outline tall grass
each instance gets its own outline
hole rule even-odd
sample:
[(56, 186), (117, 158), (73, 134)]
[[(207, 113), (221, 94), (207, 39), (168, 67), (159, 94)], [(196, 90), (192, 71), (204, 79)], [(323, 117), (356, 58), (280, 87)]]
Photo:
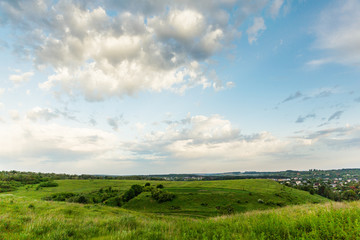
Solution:
[(117, 208), (95, 205), (85, 205), (72, 203), (46, 202), (8, 195), (0, 196), (0, 239), (116, 239), (206, 239), (210, 240), (221, 239), (277, 239), (360, 239), (360, 202), (344, 203), (311, 204), (298, 206), (291, 206), (273, 210), (255, 211), (239, 214), (204, 219), (200, 219), (139, 213)]

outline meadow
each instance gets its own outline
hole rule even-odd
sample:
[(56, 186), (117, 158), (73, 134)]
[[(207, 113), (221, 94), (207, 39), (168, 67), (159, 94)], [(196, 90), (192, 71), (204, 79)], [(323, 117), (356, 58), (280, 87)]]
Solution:
[(17, 196), (40, 200), (45, 197), (55, 193), (69, 192), (72, 193), (86, 193), (110, 187), (113, 189), (119, 190), (120, 194), (128, 190), (131, 186), (136, 184), (144, 186), (148, 182), (155, 186), (161, 184), (165, 186), (165, 190), (175, 194), (176, 198), (172, 201), (161, 203), (157, 203), (151, 196), (151, 192), (144, 192), (130, 201), (123, 204), (122, 208), (139, 212), (164, 214), (169, 215), (197, 217), (207, 217), (233, 213), (245, 212), (251, 210), (261, 210), (297, 204), (327, 202), (327, 199), (316, 195), (312, 195), (307, 192), (287, 187), (279, 184), (271, 180), (261, 179), (247, 179), (243, 180), (205, 181), (153, 181), (127, 180), (62, 180), (54, 181), (60, 185), (56, 187), (36, 189), (36, 185), (26, 185), (11, 193)]
[[(150, 181), (152, 185), (163, 184), (166, 190), (176, 194), (176, 198), (172, 202), (160, 203), (155, 202), (144, 192), (121, 207), (111, 207), (100, 204), (84, 204), (64, 202), (46, 201), (40, 200), (45, 196), (59, 192), (90, 192), (101, 188), (110, 186), (125, 191), (135, 184), (145, 184), (146, 181), (112, 180), (60, 180), (58, 187), (37, 189), (30, 186), (21, 187), (17, 191), (0, 194), (0, 239), (215, 239), (350, 239), (360, 239), (360, 202), (339, 203), (331, 202), (324, 198), (294, 189), (288, 188), (270, 180), (251, 180), (180, 182)], [(225, 214), (219, 211), (215, 206), (229, 206), (235, 206), (232, 214)], [(273, 204), (265, 203), (281, 201), (287, 206), (283, 207)], [(208, 205), (202, 207), (205, 200)], [(178, 206), (181, 208), (174, 208), (170, 206)], [(260, 197), (263, 202), (259, 202)]]

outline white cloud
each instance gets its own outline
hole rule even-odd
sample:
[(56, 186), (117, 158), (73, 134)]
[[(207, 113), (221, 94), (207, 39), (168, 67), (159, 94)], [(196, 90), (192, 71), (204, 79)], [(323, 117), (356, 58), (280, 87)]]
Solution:
[(315, 48), (322, 49), (327, 56), (322, 59), (310, 61), (310, 64), (314, 65), (319, 65), (331, 62), (333, 62), (350, 65), (360, 66), (360, 27), (359, 29), (360, 21), (360, 15), (358, 14), (360, 10), (360, 2), (356, 0), (346, 0), (344, 1), (340, 1), (330, 5), (330, 6), (321, 12), (318, 20), (313, 29), (316, 39), (314, 44)]
[(33, 72), (26, 72), (18, 75), (14, 74), (9, 76), (9, 78), (13, 83), (18, 84), (19, 84), (29, 81), (30, 79), (34, 74)]
[[(146, 154), (150, 151), (161, 158), (165, 154), (172, 158), (180, 159), (184, 160), (189, 159), (196, 161), (203, 159), (207, 159), (213, 161), (222, 161), (226, 159), (233, 161), (250, 158), (255, 158), (270, 153), (279, 151), (287, 145), (287, 142), (275, 138), (269, 133), (265, 132), (253, 135), (241, 135), (239, 129), (233, 127), (230, 121), (224, 119), (220, 115), (206, 116), (199, 115), (194, 117), (188, 116), (187, 118), (177, 122), (170, 122), (165, 131), (154, 131), (145, 135), (142, 141), (132, 144), (130, 148), (135, 152), (145, 152)], [(210, 165), (214, 163), (209, 162)]]
[(340, 153), (347, 157), (341, 162), (344, 164), (355, 159), (359, 152), (358, 148), (360, 141), (360, 128), (356, 126), (350, 126), (303, 132), (298, 135), (284, 139), (278, 138), (268, 132), (257, 133), (250, 135), (245, 135), (228, 120), (219, 115), (206, 116), (202, 115), (190, 116), (189, 114), (186, 118), (175, 121), (167, 121), (167, 125), (156, 125), (157, 130), (143, 129), (144, 124), (135, 124), (139, 131), (132, 141), (122, 139), (121, 133), (112, 133), (95, 128), (71, 127), (53, 123), (41, 123), (24, 119), (5, 124), (0, 121), (0, 163), (6, 168), (39, 171), (50, 171), (73, 173), (146, 174), (162, 171), (167, 172), (214, 172), (252, 170), (277, 170), (297, 167), (301, 169), (311, 168), (314, 164), (312, 158), (322, 156), (326, 153), (328, 157), (325, 161), (335, 167)]
[[(22, 37), (28, 40), (20, 39), (18, 44), (19, 50), (33, 59), (38, 68), (51, 67), (55, 73), (48, 77), (48, 81), (40, 83), (40, 88), (68, 94), (72, 96), (80, 94), (90, 101), (99, 101), (110, 97), (136, 94), (140, 91), (153, 91), (158, 92), (166, 90), (181, 93), (192, 87), (201, 86), (205, 88), (212, 87), (216, 89), (223, 89), (222, 83), (207, 72), (206, 67), (211, 57), (231, 44), (233, 39), (240, 36), (237, 24), (249, 16), (259, 11), (266, 6), (268, 0), (258, 0), (249, 2), (228, 0), (216, 1), (201, 0), (197, 1), (136, 1), (107, 1), (99, 3), (84, 1), (62, 1), (52, 2), (31, 0), (14, 4), (1, 2), (1, 12), (5, 18), (4, 22), (11, 24), (14, 29), (20, 28), (25, 31)], [(248, 30), (250, 44), (255, 41), (265, 26), (262, 18), (255, 18), (255, 25)], [(233, 14), (229, 14), (228, 9), (239, 9)], [(108, 14), (109, 8), (117, 14)], [(21, 81), (14, 76), (15, 81)]]
[(248, 38), (248, 42), (251, 44), (254, 42), (256, 42), (258, 38), (265, 29), (266, 31), (266, 25), (265, 27), (264, 19), (261, 17), (255, 17), (254, 20), (253, 25), (247, 29)]
[(90, 128), (85, 128), (69, 127), (56, 124), (39, 124), (27, 121), (20, 121), (15, 124), (0, 124), (0, 142), (1, 146), (0, 153), (2, 165), (14, 168), (25, 169), (36, 171), (50, 171), (73, 173), (111, 173), (116, 174), (135, 164), (127, 159), (127, 155), (121, 150), (118, 139), (115, 135), (101, 130)]
[(20, 119), (20, 114), (18, 110), (12, 109), (14, 110), (10, 110), (9, 113), (10, 116), (12, 120), (16, 121)]
[(27, 115), (27, 118), (33, 121), (36, 121), (40, 119), (43, 119), (47, 121), (51, 120), (58, 117), (58, 113), (57, 115), (52, 109), (46, 108), (36, 107), (27, 112), (26, 117)]
[(283, 6), (284, 0), (274, 0), (271, 5), (269, 9), (270, 14), (272, 18), (276, 18), (278, 15), (282, 6)]

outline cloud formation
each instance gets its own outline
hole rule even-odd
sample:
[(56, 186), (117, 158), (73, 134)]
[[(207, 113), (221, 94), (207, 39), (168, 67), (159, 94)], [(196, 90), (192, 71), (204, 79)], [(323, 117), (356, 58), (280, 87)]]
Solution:
[(272, 18), (276, 18), (278, 15), (282, 6), (283, 6), (284, 0), (274, 0), (269, 9), (270, 14)]
[(266, 25), (265, 27), (264, 19), (261, 17), (255, 17), (254, 20), (253, 25), (248, 28), (247, 30), (248, 38), (248, 42), (251, 44), (257, 41), (258, 38), (265, 29), (266, 31)]
[(328, 121), (337, 120), (335, 119), (340, 119), (341, 115), (345, 112), (343, 111), (338, 111), (334, 113), (328, 118)]
[(323, 58), (311, 60), (308, 64), (313, 65), (320, 65), (332, 62), (349, 65), (360, 66), (360, 31), (359, 27), (360, 21), (360, 15), (358, 14), (360, 10), (360, 2), (356, 0), (345, 0), (343, 1), (338, 1), (333, 4), (330, 4), (328, 8), (322, 11), (318, 20), (313, 30), (316, 37), (314, 45), (317, 48), (323, 50), (326, 55)]
[(20, 74), (13, 74), (9, 76), (9, 80), (10, 80), (15, 84), (19, 84), (29, 81), (30, 79), (34, 74), (34, 72), (33, 72), (29, 71), (31, 72), (27, 72)]
[[(233, 39), (240, 36), (238, 26), (247, 18), (266, 6), (268, 0), (244, 1), (229, 0), (213, 1), (164, 1), (131, 1), (103, 1), (93, 2), (78, 0), (45, 1), (32, 0), (28, 1), (0, 1), (2, 22), (9, 24), (15, 29), (21, 28), (26, 33), (18, 38), (18, 51), (30, 56), (38, 68), (51, 67), (54, 71), (47, 81), (40, 84), (41, 89), (56, 90), (71, 95), (82, 94), (88, 101), (100, 101), (110, 97), (136, 94), (140, 91), (153, 91), (158, 92), (166, 90), (181, 93), (187, 89), (197, 86), (219, 89), (229, 84), (218, 82), (206, 69), (208, 60), (231, 43)], [(254, 21), (254, 25), (248, 29), (249, 41), (252, 44), (266, 27), (262, 18), (256, 17)]]
[(296, 123), (302, 123), (306, 120), (311, 118), (315, 118), (316, 116), (316, 114), (309, 114), (305, 116), (299, 116), (296, 121)]
[(292, 94), (283, 100), (282, 103), (283, 103), (297, 99), (303, 96), (303, 94), (299, 91), (295, 92), (297, 93)]
[(266, 154), (279, 151), (287, 145), (286, 141), (278, 140), (270, 133), (266, 132), (250, 135), (244, 135), (240, 134), (240, 130), (232, 126), (231, 122), (218, 115), (207, 116), (197, 115), (188, 117), (179, 121), (172, 121), (168, 122), (168, 126), (165, 131), (155, 131), (146, 134), (140, 142), (129, 144), (129, 148), (133, 151), (139, 153), (143, 153), (145, 158), (151, 152), (151, 159), (155, 156), (162, 158), (165, 156), (172, 159), (185, 160), (202, 160), (215, 161), (214, 164), (218, 164), (225, 159), (232, 161), (241, 161), (241, 159), (257, 157)]

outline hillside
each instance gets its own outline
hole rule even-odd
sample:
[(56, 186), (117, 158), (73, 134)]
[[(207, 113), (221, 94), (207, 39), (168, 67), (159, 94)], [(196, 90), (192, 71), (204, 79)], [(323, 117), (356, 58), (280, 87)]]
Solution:
[[(158, 203), (150, 196), (150, 192), (144, 192), (123, 205), (122, 208), (145, 213), (159, 213), (169, 215), (200, 217), (216, 216), (226, 214), (243, 212), (251, 210), (261, 210), (280, 207), (297, 204), (326, 202), (328, 200), (317, 195), (312, 195), (307, 192), (289, 188), (271, 180), (250, 179), (246, 180), (206, 181), (185, 181), (180, 182), (170, 181), (150, 181), (151, 185), (155, 186), (161, 184), (165, 186), (165, 190), (175, 194), (176, 198), (170, 202)], [(144, 185), (147, 181), (125, 180), (57, 180), (58, 187), (41, 188), (39, 189), (34, 185), (25, 186), (12, 193), (16, 196), (26, 197), (32, 199), (40, 200), (45, 197), (55, 193), (69, 192), (72, 193), (87, 193), (108, 187), (119, 190), (120, 194), (125, 192), (134, 184)]]
[(109, 207), (98, 205), (86, 205), (62, 202), (49, 202), (6, 194), (0, 194), (0, 239), (14, 240), (25, 239), (105, 239), (232, 239), (277, 239), (358, 239), (360, 235), (360, 202), (342, 203), (308, 204), (261, 211), (253, 211), (228, 216), (200, 219), (184, 217), (163, 216), (156, 214), (144, 214), (115, 207)]

